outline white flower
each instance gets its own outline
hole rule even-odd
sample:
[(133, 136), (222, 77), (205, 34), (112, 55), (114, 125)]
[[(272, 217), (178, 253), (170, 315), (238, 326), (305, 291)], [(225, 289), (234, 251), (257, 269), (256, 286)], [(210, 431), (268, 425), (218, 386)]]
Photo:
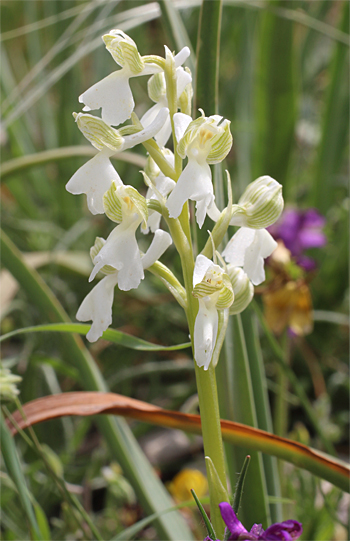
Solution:
[(193, 340), (194, 342), (194, 354), (197, 365), (207, 370), (209, 367), (213, 354), (218, 332), (218, 310), (227, 309), (232, 303), (234, 298), (231, 284), (229, 278), (223, 269), (201, 254), (197, 256), (193, 276), (193, 295), (199, 299), (199, 308), (195, 323)]
[(93, 260), (95, 266), (90, 276), (89, 281), (93, 280), (97, 273), (105, 266), (110, 266), (119, 271), (118, 280), (119, 289), (126, 291), (138, 287), (144, 276), (140, 253), (135, 235), (138, 227), (143, 221), (145, 225), (148, 217), (148, 211), (145, 199), (132, 186), (118, 186), (113, 183), (111, 187), (104, 195), (103, 200), (105, 213), (111, 220), (121, 223), (110, 234), (105, 243)]
[(214, 202), (214, 197), (211, 172), (209, 164), (219, 163), (226, 157), (232, 145), (232, 138), (229, 127), (230, 122), (217, 115), (212, 116), (208, 118), (203, 116), (194, 121), (187, 115), (177, 112), (174, 116), (175, 133), (178, 141), (178, 153), (183, 158), (188, 157), (188, 163), (180, 176), (174, 189), (170, 195), (166, 205), (169, 211), (169, 216), (176, 219), (181, 213), (184, 203), (189, 199), (196, 201), (196, 218), (198, 225), (202, 227), (207, 211)]
[[(92, 320), (92, 326), (87, 334), (87, 338), (91, 343), (97, 340), (109, 326), (112, 322), (112, 308), (114, 297), (114, 289), (117, 284), (119, 287), (120, 273), (115, 269), (107, 267), (101, 271), (107, 274), (92, 290), (85, 298), (80, 307), (76, 316), (79, 321), (88, 321)], [(149, 268), (164, 252), (172, 242), (170, 235), (166, 232), (161, 230), (157, 230), (150, 246), (144, 255), (140, 254), (140, 258), (143, 269)], [(102, 239), (97, 239), (102, 246), (106, 243)]]
[(92, 214), (101, 214), (104, 212), (103, 203), (103, 195), (110, 187), (114, 180), (119, 186), (123, 184), (117, 172), (111, 163), (109, 158), (118, 152), (131, 148), (139, 144), (152, 138), (162, 127), (168, 115), (168, 109), (162, 108), (153, 122), (146, 128), (136, 133), (122, 137), (117, 130), (107, 125), (100, 119), (91, 115), (79, 113), (75, 118), (79, 128), (87, 139), (101, 152), (77, 170), (66, 185), (67, 191), (73, 194), (86, 194), (88, 207)]
[[(161, 67), (152, 62), (147, 61), (147, 57), (141, 57), (137, 49), (135, 42), (121, 30), (116, 29), (103, 36), (104, 41), (107, 49), (111, 54), (116, 63), (123, 68), (111, 74), (92, 86), (79, 97), (80, 102), (85, 104), (84, 111), (88, 111), (102, 108), (101, 116), (104, 121), (111, 125), (117, 126), (122, 123), (130, 117), (135, 105), (129, 83), (130, 77), (138, 77), (144, 75), (152, 75), (161, 71)], [(186, 46), (175, 58), (177, 66), (181, 65), (189, 55), (189, 51)]]
[(241, 227), (231, 239), (222, 253), (226, 261), (234, 266), (243, 267), (244, 272), (246, 273), (254, 285), (258, 285), (265, 280), (264, 261), (277, 247), (277, 243), (265, 229), (254, 229)]

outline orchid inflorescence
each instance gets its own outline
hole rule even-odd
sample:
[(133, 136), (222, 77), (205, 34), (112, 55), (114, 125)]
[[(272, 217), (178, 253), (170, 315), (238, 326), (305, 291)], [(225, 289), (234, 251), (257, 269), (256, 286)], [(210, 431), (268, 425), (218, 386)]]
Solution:
[[(94, 266), (90, 281), (100, 272), (105, 275), (84, 300), (77, 313), (77, 320), (93, 322), (87, 337), (91, 342), (97, 340), (112, 322), (112, 306), (115, 287), (127, 291), (139, 287), (146, 268), (158, 275), (188, 314), (190, 304), (196, 313), (192, 339), (196, 364), (206, 370), (217, 363), (229, 315), (241, 313), (253, 299), (254, 286), (265, 280), (264, 259), (270, 255), (277, 245), (266, 228), (277, 220), (283, 209), (282, 186), (269, 176), (263, 176), (250, 183), (236, 205), (232, 203), (231, 182), (227, 171), (229, 203), (221, 212), (216, 205), (210, 165), (222, 163), (232, 147), (231, 122), (218, 115), (206, 116), (202, 109), (197, 119), (191, 117), (192, 79), (189, 69), (183, 66), (191, 51), (185, 46), (176, 56), (165, 46), (165, 57), (151, 55), (141, 56), (134, 41), (121, 30), (112, 30), (102, 38), (108, 51), (121, 68), (95, 84), (80, 96), (85, 112), (74, 115), (78, 128), (99, 152), (76, 172), (67, 184), (67, 190), (74, 194), (86, 194), (88, 208), (92, 214), (104, 214), (117, 225), (106, 240), (98, 237), (90, 252)], [(148, 189), (145, 196), (123, 182), (110, 160), (111, 156), (142, 143), (148, 152), (147, 165), (141, 173)], [(196, 203), (196, 223), (201, 229), (207, 215), (215, 223), (204, 250), (194, 260), (189, 223), (189, 200)], [(139, 119), (134, 111), (135, 105), (129, 83), (130, 77), (148, 76), (148, 95), (155, 104)], [(180, 255), (184, 273), (184, 287), (168, 268), (157, 261), (173, 242)], [(154, 234), (146, 254), (140, 251), (136, 235), (139, 225), (144, 234)], [(218, 249), (230, 224), (239, 228), (220, 253)], [(101, 108), (101, 118), (87, 112)], [(170, 232), (160, 229), (162, 216)], [(165, 147), (172, 135), (172, 150)], [(183, 169), (183, 159), (188, 161)]]

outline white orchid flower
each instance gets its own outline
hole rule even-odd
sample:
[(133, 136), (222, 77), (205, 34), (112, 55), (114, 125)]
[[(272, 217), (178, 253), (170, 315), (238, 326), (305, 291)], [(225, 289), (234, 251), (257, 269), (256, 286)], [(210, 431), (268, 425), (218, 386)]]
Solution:
[(111, 220), (120, 224), (109, 235), (104, 245), (93, 260), (94, 268), (90, 276), (89, 281), (93, 280), (97, 273), (105, 266), (110, 266), (119, 271), (118, 280), (118, 285), (120, 289), (126, 291), (138, 287), (144, 276), (140, 253), (135, 235), (138, 227), (143, 221), (146, 226), (148, 215), (148, 211), (146, 201), (137, 190), (130, 186), (119, 186), (113, 183), (109, 190), (104, 195), (103, 200), (105, 213)]
[(170, 195), (166, 205), (169, 211), (169, 216), (175, 219), (179, 216), (186, 201), (190, 199), (196, 202), (196, 218), (198, 225), (202, 227), (207, 211), (214, 202), (214, 197), (211, 171), (209, 165), (221, 162), (226, 156), (232, 147), (232, 136), (230, 132), (230, 122), (217, 115), (209, 117), (202, 116), (194, 121), (189, 116), (178, 112), (174, 116), (175, 134), (178, 141), (178, 153), (183, 158), (188, 157), (188, 163), (180, 176), (174, 189)]
[[(84, 111), (88, 111), (102, 108), (101, 116), (104, 121), (110, 125), (117, 126), (122, 123), (130, 117), (135, 105), (129, 82), (130, 78), (145, 75), (152, 75), (162, 71), (161, 67), (152, 61), (152, 57), (141, 57), (134, 41), (126, 34), (122, 30), (114, 29), (102, 37), (107, 49), (110, 53), (115, 61), (122, 69), (114, 72), (92, 86), (79, 97), (79, 101), (85, 104)], [(175, 56), (176, 67), (180, 66), (186, 59), (190, 50), (186, 47)]]
[(264, 229), (253, 229), (245, 227), (241, 227), (233, 236), (222, 253), (223, 256), (227, 262), (234, 266), (243, 267), (244, 271), (254, 285), (258, 285), (265, 280), (264, 259), (271, 255), (277, 246), (276, 242), (268, 232)]
[[(105, 267), (100, 270), (106, 275), (91, 291), (84, 299), (76, 315), (78, 321), (92, 321), (92, 325), (87, 335), (87, 339), (91, 342), (95, 342), (112, 323), (112, 308), (114, 297), (114, 288), (119, 285), (120, 275), (119, 271), (111, 267)], [(172, 243), (171, 236), (166, 232), (161, 230), (157, 230), (150, 246), (145, 254), (140, 254), (141, 263), (144, 270), (155, 263)], [(92, 250), (93, 255), (100, 250), (107, 243), (102, 239), (98, 238)]]
[(207, 370), (211, 362), (218, 333), (218, 310), (228, 309), (232, 304), (234, 297), (230, 280), (228, 276), (220, 266), (214, 263), (203, 255), (197, 255), (193, 277), (193, 295), (199, 299), (199, 308), (195, 323), (193, 340), (194, 344), (194, 354), (197, 365)]
[(155, 119), (148, 127), (130, 135), (122, 136), (119, 131), (111, 127), (102, 120), (92, 115), (80, 113), (75, 115), (75, 119), (79, 128), (92, 145), (100, 151), (97, 155), (77, 170), (66, 185), (67, 191), (73, 194), (86, 194), (88, 207), (92, 214), (101, 214), (104, 212), (103, 203), (103, 195), (110, 187), (113, 181), (120, 186), (124, 184), (110, 161), (110, 157), (123, 150), (129, 149), (139, 144), (152, 138), (162, 127), (168, 115), (168, 109), (162, 108)]
[[(162, 107), (168, 107), (165, 77), (163, 72), (153, 75), (148, 82), (148, 91), (149, 97), (156, 103), (142, 116), (141, 121), (142, 125), (146, 127), (152, 122)], [(192, 79), (191, 74), (182, 67), (181, 66), (176, 68), (176, 76), (177, 98), (179, 100), (187, 85), (191, 83)], [(171, 125), (170, 116), (169, 114), (163, 127), (155, 136), (155, 140), (161, 148), (165, 146), (171, 134)]]

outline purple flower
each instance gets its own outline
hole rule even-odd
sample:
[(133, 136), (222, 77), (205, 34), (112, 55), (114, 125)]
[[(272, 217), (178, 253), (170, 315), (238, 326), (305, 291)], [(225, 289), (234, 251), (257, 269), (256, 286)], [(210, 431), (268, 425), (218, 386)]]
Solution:
[(229, 504), (224, 502), (219, 504), (221, 515), (227, 527), (231, 534), (227, 541), (234, 541), (238, 540), (243, 541), (253, 541), (257, 540), (266, 541), (291, 541), (299, 538), (303, 530), (302, 529), (302, 524), (295, 520), (289, 520), (279, 523), (274, 524), (265, 530), (258, 524), (254, 524), (249, 533), (238, 519), (235, 512)]
[(290, 250), (292, 256), (296, 258), (297, 263), (306, 270), (312, 270), (315, 266), (315, 262), (310, 258), (303, 254), (304, 250), (311, 248), (318, 248), (324, 246), (327, 241), (325, 234), (321, 230), (325, 224), (325, 218), (319, 214), (317, 210), (312, 208), (305, 210), (298, 210), (290, 208), (285, 210), (279, 220), (267, 229), (275, 239), (281, 239), (288, 250)]

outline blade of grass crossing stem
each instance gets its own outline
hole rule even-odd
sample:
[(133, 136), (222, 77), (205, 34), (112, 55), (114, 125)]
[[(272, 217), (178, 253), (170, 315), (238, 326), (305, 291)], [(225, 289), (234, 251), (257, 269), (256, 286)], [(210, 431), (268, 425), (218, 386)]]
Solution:
[[(171, 346), (163, 346), (151, 343), (118, 330), (108, 329), (103, 333), (102, 338), (118, 345), (136, 350), (145, 351), (170, 351), (188, 348), (192, 345), (187, 343)], [(4, 335), (0, 337), (0, 342), (1, 342), (11, 337), (21, 334), (43, 332), (78, 333), (76, 334), (86, 335), (92, 326), (88, 324), (72, 323), (59, 323), (57, 324), (40, 325), (16, 330)]]
[(318, 436), (327, 453), (333, 456), (336, 456), (336, 452), (332, 443), (325, 435), (317, 417), (302, 385), (292, 369), (287, 364), (285, 361), (285, 357), (283, 352), (277, 341), (268, 327), (261, 310), (257, 302), (253, 301), (252, 306), (256, 314), (273, 351), (276, 356), (276, 360), (282, 368), (287, 376), (290, 383), (295, 393), (299, 399), (310, 422)]
[[(234, 399), (234, 418), (233, 420), (256, 428), (258, 425), (254, 400), (252, 381), (247, 351), (241, 317), (238, 315), (233, 317), (234, 354), (232, 359), (233, 369), (233, 387), (232, 391)], [(267, 493), (267, 489), (261, 452), (252, 452), (248, 449), (236, 448), (236, 465), (242, 465), (248, 453), (251, 457), (249, 471), (245, 483), (245, 489), (242, 498), (242, 521), (248, 530), (255, 523), (261, 523), (265, 529), (270, 522), (270, 514)], [(258, 403), (256, 407), (261, 407)]]
[[(253, 179), (265, 173), (270, 175), (284, 186), (284, 197), (287, 192), (287, 175), (290, 155), (294, 139), (294, 130), (296, 115), (296, 102), (293, 48), (293, 23), (265, 10), (261, 15), (261, 21), (259, 38), (256, 43), (257, 61), (257, 75), (255, 87), (256, 94), (255, 98), (256, 136), (253, 149)], [(280, 6), (289, 7), (290, 0), (278, 0), (269, 3), (275, 8)]]
[[(124, 419), (107, 416), (103, 416), (96, 421), (109, 446), (111, 454), (117, 458), (126, 476), (133, 486), (138, 497), (146, 512), (150, 514), (164, 510), (172, 506), (172, 500), (162, 484), (155, 474), (150, 464), (143, 453)], [(45, 318), (55, 322), (69, 322), (68, 316), (56, 298), (37, 272), (26, 266), (20, 252), (6, 235), (2, 231), (1, 238), (1, 250), (3, 263), (18, 281), (26, 292), (29, 298), (42, 312)], [(71, 334), (65, 334), (61, 337), (64, 356), (79, 372), (82, 386), (87, 390), (108, 391), (107, 386), (95, 362), (79, 337)], [(191, 532), (180, 515), (176, 512), (167, 516), (166, 520), (161, 516), (157, 521), (157, 527), (162, 539), (172, 540), (185, 539), (192, 539)]]
[(0, 413), (1, 446), (2, 454), (7, 471), (11, 479), (16, 486), (21, 503), (26, 516), (37, 539), (44, 539), (39, 528), (31, 501), (31, 498), (26, 483), (21, 467), (17, 453), (14, 441), (7, 428), (1, 410)]
[[(247, 350), (249, 364), (257, 419), (257, 427), (271, 433), (273, 433), (271, 413), (269, 403), (264, 365), (263, 360), (258, 333), (257, 323), (255, 315), (249, 307), (241, 315), (242, 322)], [(269, 455), (263, 454), (263, 461), (268, 495), (276, 498), (275, 502), (269, 504), (271, 517), (273, 523), (282, 521), (282, 508), (278, 501), (281, 496), (281, 492), (279, 474), (277, 464), (277, 460)]]
[(190, 55), (185, 64), (191, 71), (193, 78), (195, 73), (194, 55), (190, 39), (188, 35), (180, 14), (174, 6), (173, 2), (168, 0), (159, 0), (159, 6), (161, 10), (161, 17), (165, 32), (171, 48), (178, 51), (187, 46), (190, 50)]
[(201, 6), (197, 44), (197, 65), (195, 89), (194, 110), (195, 111), (202, 107), (207, 117), (218, 112), (218, 87), (219, 57), (220, 37), (222, 6), (222, 0), (211, 1), (203, 0)]
[[(321, 141), (317, 153), (317, 159), (313, 185), (313, 203), (323, 214), (327, 211), (332, 203), (337, 192), (335, 188), (335, 176), (338, 172), (348, 144), (347, 135), (349, 128), (349, 54), (348, 47), (341, 43), (336, 43), (333, 58), (329, 69), (330, 78), (323, 120)], [(345, 33), (349, 34), (349, 2), (344, 2), (340, 29)], [(344, 182), (344, 192), (346, 187)]]

